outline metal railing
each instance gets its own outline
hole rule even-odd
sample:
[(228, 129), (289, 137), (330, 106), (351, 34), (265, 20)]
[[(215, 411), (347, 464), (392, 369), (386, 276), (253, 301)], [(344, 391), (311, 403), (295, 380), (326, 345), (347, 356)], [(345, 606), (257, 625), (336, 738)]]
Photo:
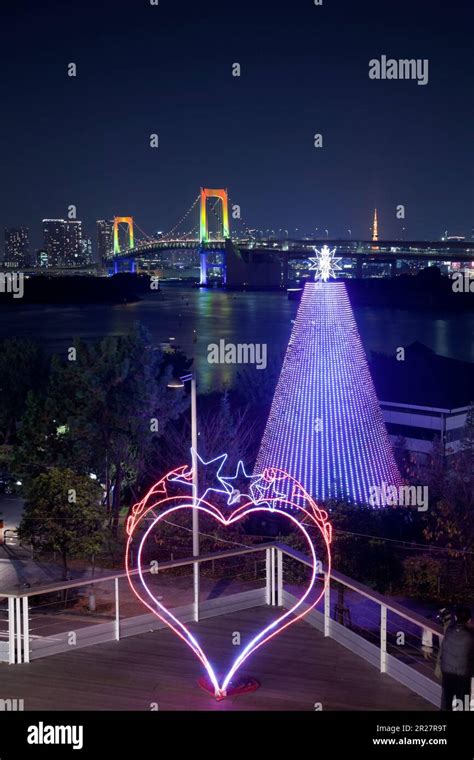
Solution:
[[(34, 659), (105, 641), (111, 641), (162, 628), (166, 625), (151, 613), (147, 614), (131, 592), (125, 571), (42, 585), (34, 588), (0, 591), (0, 660), (12, 664), (27, 663)], [(433, 704), (439, 705), (441, 689), (434, 673), (443, 633), (441, 626), (366, 586), (334, 570), (328, 578), (322, 565), (319, 569), (316, 592), (322, 590), (327, 579), (326, 590), (318, 604), (304, 618), (306, 622), (376, 667), (382, 673), (388, 674)], [(143, 569), (164, 593), (170, 593), (171, 603), (165, 602), (183, 623), (194, 620), (194, 604), (192, 599), (176, 593), (177, 578), (183, 578), (183, 567), (191, 572), (195, 561), (207, 566), (199, 603), (200, 619), (263, 605), (292, 608), (307, 584), (304, 576), (312, 566), (310, 558), (283, 543), (271, 542), (169, 561), (159, 562), (158, 573), (152, 567)], [(235, 568), (237, 577), (222, 594), (215, 591), (222, 579), (218, 564), (238, 559), (243, 563)], [(171, 577), (164, 576), (165, 571), (171, 571)], [(172, 575), (179, 568), (181, 573)], [(307, 607), (312, 603), (309, 597)]]
[[(439, 706), (441, 697), (441, 686), (436, 674), (443, 631), (442, 627), (435, 622), (337, 571), (332, 570), (323, 599), (304, 619), (326, 636), (333, 639), (378, 668), (380, 672), (388, 674), (434, 705)], [(308, 568), (312, 566), (310, 559), (298, 551), (285, 545), (276, 543), (274, 551)], [(298, 595), (296, 592), (301, 583), (296, 583), (293, 589), (283, 588), (277, 592), (282, 595), (283, 607), (293, 606)], [(323, 570), (321, 584), (326, 580), (326, 574)]]

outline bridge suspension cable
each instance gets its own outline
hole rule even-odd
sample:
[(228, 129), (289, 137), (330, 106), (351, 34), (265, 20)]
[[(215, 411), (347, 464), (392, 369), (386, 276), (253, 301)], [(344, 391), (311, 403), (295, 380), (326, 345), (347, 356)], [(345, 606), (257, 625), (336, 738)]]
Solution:
[(200, 199), (200, 195), (198, 195), (190, 207), (176, 225), (166, 233), (162, 237), (162, 239), (170, 239), (175, 232), (181, 225), (193, 210), (196, 206)]
[[(243, 225), (244, 231), (248, 233), (250, 237), (254, 237), (252, 235), (252, 228), (247, 224), (246, 223), (244, 219), (240, 216), (241, 217), (237, 220), (233, 220), (235, 221), (233, 222), (238, 221)], [(235, 205), (239, 205), (239, 209), (240, 208), (240, 204), (234, 204), (230, 197), (229, 198), (229, 204), (232, 208)]]
[(145, 238), (149, 241), (153, 241), (154, 238), (146, 233), (137, 223), (134, 219), (134, 225)]
[[(200, 226), (199, 222), (189, 230), (177, 233), (179, 229), (188, 218), (201, 200), (201, 195), (198, 194), (191, 205), (183, 215), (176, 225), (169, 230), (158, 237), (146, 233), (134, 220), (134, 225), (146, 242), (152, 244), (156, 242), (173, 240), (173, 235), (175, 240), (199, 240), (199, 234)], [(210, 206), (210, 210), (217, 221), (219, 231), (222, 231), (222, 204), (220, 198), (217, 198), (214, 203)], [(253, 238), (252, 230), (242, 217), (240, 217), (234, 221), (237, 222), (243, 227), (243, 231)], [(229, 198), (229, 204), (233, 205), (233, 201)]]
[[(195, 225), (191, 230), (185, 231), (181, 233), (176, 236), (176, 240), (181, 240), (179, 241), (187, 240), (191, 240), (195, 239), (191, 237), (193, 233), (196, 233), (196, 236), (198, 235), (199, 225)], [(197, 241), (197, 237), (196, 238)]]

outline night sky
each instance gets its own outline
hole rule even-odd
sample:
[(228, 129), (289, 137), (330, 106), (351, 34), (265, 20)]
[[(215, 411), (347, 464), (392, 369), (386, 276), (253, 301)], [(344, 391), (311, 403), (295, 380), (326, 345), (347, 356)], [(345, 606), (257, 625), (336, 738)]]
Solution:
[[(445, 232), (471, 236), (474, 223), (473, 101), (473, 1), (388, 0), (324, 0), (320, 8), (310, 0), (285, 2), (160, 0), (157, 8), (145, 0), (99, 0), (84, 2), (15, 2), (3, 4), (1, 15), (1, 183), (0, 226), (30, 225), (33, 246), (40, 246), (42, 217), (66, 217), (68, 204), (75, 204), (86, 231), (95, 240), (95, 219), (130, 214), (147, 233), (170, 229), (191, 205), (201, 186), (229, 188), (231, 199), (241, 205), (243, 217), (252, 227), (308, 231), (328, 229), (330, 236), (368, 236), (374, 205), (379, 209), (380, 237), (438, 238)], [(415, 81), (371, 81), (368, 76), (369, 60), (384, 55), (395, 58), (429, 58), (429, 84), (420, 87)], [(406, 205), (406, 221), (395, 219), (396, 204)], [(149, 148), (149, 134), (159, 133), (160, 148)], [(314, 149), (313, 134), (323, 133), (324, 148)], [(67, 77), (67, 65), (77, 63), (77, 78)], [(234, 62), (242, 64), (241, 78), (231, 76)]]

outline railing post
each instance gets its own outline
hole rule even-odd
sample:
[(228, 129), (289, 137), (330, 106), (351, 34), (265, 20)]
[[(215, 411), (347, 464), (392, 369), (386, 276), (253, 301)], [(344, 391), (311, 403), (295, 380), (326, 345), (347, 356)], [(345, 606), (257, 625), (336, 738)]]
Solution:
[(381, 605), (380, 616), (380, 670), (382, 673), (386, 673), (387, 657), (387, 608), (385, 605)]
[(8, 631), (9, 653), (9, 664), (15, 664), (15, 611), (14, 598), (10, 597), (8, 599)]
[(268, 548), (266, 550), (266, 604), (269, 605), (271, 604), (272, 572), (271, 551), (272, 549)]
[(330, 621), (331, 623), (330, 614), (331, 610), (330, 609), (330, 577), (327, 572), (324, 572), (324, 581), (326, 585), (324, 596), (324, 636), (329, 638), (330, 634)]
[(30, 653), (29, 630), (29, 601), (27, 596), (24, 596), (22, 600), (23, 604), (23, 655), (25, 664), (30, 662)]
[(120, 640), (120, 620), (119, 597), (119, 580), (117, 576), (114, 580), (115, 592), (115, 638), (117, 641)]
[(277, 606), (282, 608), (283, 604), (283, 554), (281, 550), (276, 550), (277, 564)]
[(20, 663), (22, 662), (22, 637), (21, 633), (22, 629), (21, 620), (21, 601), (19, 597), (15, 597), (16, 626), (16, 648), (17, 662)]

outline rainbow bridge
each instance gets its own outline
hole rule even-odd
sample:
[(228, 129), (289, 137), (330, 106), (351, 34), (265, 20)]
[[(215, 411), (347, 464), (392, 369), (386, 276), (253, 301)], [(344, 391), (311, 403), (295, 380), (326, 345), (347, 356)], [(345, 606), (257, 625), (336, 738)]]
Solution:
[[(231, 204), (227, 189), (201, 188), (200, 193), (178, 223), (168, 232), (149, 237), (130, 216), (116, 216), (113, 225), (113, 250), (101, 263), (112, 275), (122, 271), (136, 272), (137, 263), (151, 262), (160, 253), (186, 250), (199, 254), (200, 285), (208, 286), (210, 270), (220, 270), (222, 285), (245, 285), (253, 278), (247, 273), (262, 269), (256, 284), (286, 287), (288, 283), (290, 261), (305, 261), (313, 254), (314, 248), (326, 245), (337, 248), (338, 256), (347, 261), (359, 279), (370, 264), (388, 264), (393, 277), (404, 263), (414, 262), (422, 266), (452, 264), (474, 266), (474, 241), (448, 239), (439, 241), (343, 239), (323, 237), (290, 238), (287, 230), (285, 236), (279, 236), (273, 231), (267, 230), (268, 235), (262, 235), (263, 231), (250, 228), (241, 217), (239, 204)], [(230, 222), (231, 215), (236, 229), (231, 235)], [(193, 212), (199, 215), (193, 226)], [(210, 218), (215, 224), (211, 232)], [(191, 224), (191, 229), (183, 229)]]

